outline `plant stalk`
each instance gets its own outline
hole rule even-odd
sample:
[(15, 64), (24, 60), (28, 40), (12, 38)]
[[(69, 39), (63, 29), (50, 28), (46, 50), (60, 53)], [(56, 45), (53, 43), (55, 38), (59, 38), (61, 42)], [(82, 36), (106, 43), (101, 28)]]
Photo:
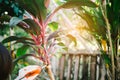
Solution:
[(105, 17), (107, 16), (104, 16), (107, 28), (108, 36), (109, 41), (110, 45), (111, 58), (112, 66), (112, 80), (115, 80), (115, 71), (114, 58), (114, 54), (112, 41), (110, 30), (110, 25), (107, 18)]
[(101, 4), (100, 4), (103, 17), (105, 20), (107, 30), (108, 38), (110, 46), (111, 59), (112, 69), (112, 80), (115, 80), (115, 68), (114, 55), (113, 47), (111, 35), (110, 29), (110, 25), (108, 20), (107, 17), (106, 13), (104, 12)]
[(55, 80), (54, 74), (53, 73), (51, 69), (51, 65), (49, 64), (50, 65), (46, 66), (47, 72), (50, 78), (50, 80)]

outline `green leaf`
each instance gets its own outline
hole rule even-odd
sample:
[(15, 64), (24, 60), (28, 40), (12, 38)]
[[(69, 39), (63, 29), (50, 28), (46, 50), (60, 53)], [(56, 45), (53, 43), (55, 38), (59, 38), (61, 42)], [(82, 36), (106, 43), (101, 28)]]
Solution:
[(75, 37), (73, 35), (69, 34), (67, 35), (66, 35), (70, 40), (74, 42), (75, 46), (77, 46), (77, 41)]
[(104, 51), (100, 51), (103, 53), (101, 55), (105, 63), (106, 64), (110, 65), (111, 63), (111, 61), (109, 55), (107, 55)]
[(6, 38), (1, 42), (4, 43), (5, 43), (13, 41), (20, 39), (19, 38), (15, 36), (11, 36)]
[(52, 16), (59, 10), (62, 8), (68, 9), (73, 8), (77, 8), (85, 6), (95, 8), (99, 5), (97, 5), (93, 2), (89, 0), (68, 0), (67, 2), (56, 8), (52, 14), (50, 15)]
[(28, 45), (34, 45), (34, 42), (23, 40), (17, 40), (14, 44), (20, 43)]
[(58, 23), (56, 22), (52, 22), (48, 24), (49, 27), (52, 31), (53, 32), (57, 30), (58, 28)]
[(92, 7), (94, 8), (98, 6), (93, 2), (89, 0), (70, 0), (68, 1), (59, 7), (60, 8), (64, 8), (68, 9), (71, 8), (75, 8), (83, 6)]
[(23, 37), (11, 36), (6, 38), (1, 42), (4, 43), (15, 41), (23, 42), (28, 41), (29, 42), (33, 42), (33, 40), (29, 38)]
[(62, 42), (59, 42), (58, 45), (60, 46), (64, 46), (66, 45)]
[(46, 18), (47, 10), (44, 4), (44, 0), (17, 0), (18, 4), (28, 12), (31, 14), (35, 17), (37, 17), (41, 20), (45, 19)]
[(23, 46), (17, 49), (17, 51), (16, 56), (19, 57), (25, 54), (26, 54), (27, 51), (30, 46), (28, 45), (23, 45)]
[(66, 51), (68, 51), (68, 47), (63, 47), (65, 48), (61, 48), (64, 49)]

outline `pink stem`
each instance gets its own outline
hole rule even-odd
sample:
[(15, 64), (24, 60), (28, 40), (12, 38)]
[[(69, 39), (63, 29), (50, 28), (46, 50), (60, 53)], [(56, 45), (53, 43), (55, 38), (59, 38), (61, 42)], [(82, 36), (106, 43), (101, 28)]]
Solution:
[[(46, 24), (42, 22), (44, 21), (40, 20), (39, 22), (39, 20), (33, 17), (33, 20), (39, 25), (41, 30), (41, 34), (37, 37), (35, 37), (35, 36), (31, 34), (32, 37), (36, 44), (38, 45), (38, 43), (40, 39), (38, 39), (39, 37), (42, 38), (42, 44), (44, 49), (43, 54), (45, 55), (45, 59), (44, 60), (41, 55), (41, 59), (43, 60), (44, 63), (46, 60), (47, 64), (50, 64), (50, 62), (48, 54), (46, 50), (46, 46), (45, 35), (45, 29), (47, 25), (47, 24), (50, 19), (48, 19), (47, 18), (47, 23)], [(38, 53), (41, 54), (40, 49), (38, 49)], [(53, 16), (51, 14), (51, 17), (50, 18)]]
[(36, 35), (31, 34), (32, 38), (37, 46), (38, 45), (41, 43), (36, 39), (39, 37), (34, 36)]

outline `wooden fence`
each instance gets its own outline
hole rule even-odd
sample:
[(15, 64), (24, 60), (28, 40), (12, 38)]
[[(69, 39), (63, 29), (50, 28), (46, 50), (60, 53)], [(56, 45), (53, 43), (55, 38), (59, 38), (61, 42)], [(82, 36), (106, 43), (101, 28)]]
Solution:
[(102, 70), (103, 68), (101, 63), (101, 59), (99, 54), (88, 54), (84, 53), (86, 54), (80, 53), (81, 54), (76, 54), (68, 53), (70, 54), (66, 53), (68, 54), (62, 54), (62, 55), (59, 61), (58, 75), (59, 79), (58, 80), (104, 80), (104, 78), (102, 79), (102, 73), (103, 75)]

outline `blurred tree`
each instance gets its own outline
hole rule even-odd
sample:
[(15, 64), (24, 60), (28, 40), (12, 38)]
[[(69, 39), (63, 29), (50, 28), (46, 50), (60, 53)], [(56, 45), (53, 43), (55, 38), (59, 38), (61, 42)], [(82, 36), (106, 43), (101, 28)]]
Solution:
[[(120, 12), (120, 4), (119, 6), (120, 1), (118, 0), (96, 0), (96, 3), (100, 4), (98, 8), (93, 8), (79, 7), (78, 10), (75, 10), (76, 14), (77, 14), (87, 22), (88, 26), (89, 27), (83, 27), (83, 29), (89, 31), (89, 33), (93, 35), (97, 41), (100, 48), (100, 50), (103, 56), (102, 56), (105, 62), (105, 64), (107, 64), (106, 68), (107, 68), (109, 79), (116, 80), (120, 79), (118, 78), (119, 74), (118, 73), (120, 72), (119, 67), (120, 69), (118, 61), (119, 56), (118, 49), (118, 48), (120, 44), (119, 39), (120, 41), (120, 14), (119, 16)], [(109, 69), (112, 72), (110, 73), (109, 74)], [(115, 68), (116, 67), (118, 68)]]

